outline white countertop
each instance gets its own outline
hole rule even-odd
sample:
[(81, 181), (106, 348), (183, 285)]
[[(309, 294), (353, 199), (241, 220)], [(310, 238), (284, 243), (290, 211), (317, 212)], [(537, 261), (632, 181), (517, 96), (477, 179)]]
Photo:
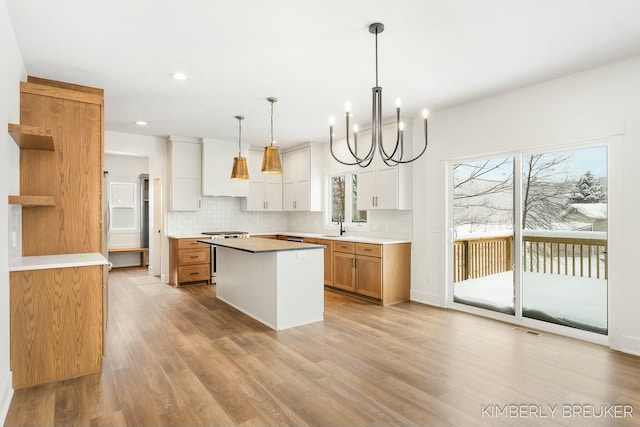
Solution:
[(19, 258), (16, 262), (9, 266), (9, 271), (20, 271), (50, 269), (75, 267), (99, 265), (108, 265), (108, 260), (100, 253), (83, 253), (79, 254), (67, 254), (57, 255), (35, 256), (28, 256)]
[(210, 236), (202, 234), (193, 233), (191, 234), (172, 234), (167, 236), (168, 238), (179, 239), (195, 239), (193, 238), (201, 239), (205, 239), (210, 238)]
[(250, 233), (251, 236), (260, 237), (260, 235), (282, 235), (298, 237), (343, 241), (354, 242), (378, 244), (388, 244), (411, 243), (411, 240), (403, 239), (397, 239), (361, 236), (355, 236), (346, 234), (342, 236), (317, 233), (286, 232), (272, 232), (270, 233), (264, 232), (258, 233)]
[[(388, 244), (411, 243), (411, 240), (405, 239), (382, 238), (378, 237), (358, 236), (350, 235), (346, 234), (342, 236), (331, 234), (314, 233), (294, 232), (290, 232), (260, 232), (256, 233), (250, 232), (249, 236), (259, 237), (263, 235), (282, 235), (306, 238), (310, 238), (332, 240), (339, 240), (353, 242), (380, 244)], [(209, 239), (211, 236), (194, 233), (192, 234), (174, 234), (168, 235), (169, 238), (178, 239), (190, 238), (205, 239)]]

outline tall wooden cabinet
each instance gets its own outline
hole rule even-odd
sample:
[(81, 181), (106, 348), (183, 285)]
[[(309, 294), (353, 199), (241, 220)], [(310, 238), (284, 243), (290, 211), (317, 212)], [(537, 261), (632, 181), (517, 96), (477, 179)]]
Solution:
[(103, 90), (94, 88), (30, 77), (20, 85), (20, 124), (9, 125), (9, 131), (20, 148), (20, 195), (9, 196), (9, 203), (22, 205), (22, 257), (74, 254), (70, 258), (82, 259), (88, 255), (96, 255), (101, 260), (91, 265), (60, 267), (42, 267), (26, 271), (10, 271), (10, 355), (14, 387), (19, 388), (76, 377), (98, 371), (102, 368), (102, 357), (105, 352), (106, 312), (106, 268), (102, 264), (106, 249), (103, 230)]
[(21, 83), (20, 108), (20, 125), (49, 129), (55, 145), (55, 151), (28, 149), (20, 150), (20, 195), (53, 197), (54, 206), (39, 208), (22, 209), (22, 240), (23, 256), (62, 254), (89, 252), (103, 252), (102, 214), (103, 168), (103, 90), (30, 77), (27, 83)]

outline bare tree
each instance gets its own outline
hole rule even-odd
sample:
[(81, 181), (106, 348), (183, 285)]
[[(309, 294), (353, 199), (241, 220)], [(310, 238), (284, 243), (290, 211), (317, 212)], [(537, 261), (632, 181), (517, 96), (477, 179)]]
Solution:
[(513, 162), (511, 158), (503, 158), (471, 163), (459, 163), (454, 165), (454, 195), (453, 199), (454, 215), (456, 224), (466, 224), (470, 231), (484, 231), (490, 225), (512, 223), (513, 199)]
[[(471, 230), (480, 230), (490, 224), (513, 224), (513, 177), (512, 158), (505, 158), (473, 163), (461, 163), (454, 165), (454, 214), (456, 224), (468, 224)], [(561, 154), (542, 154), (523, 157), (522, 170), (522, 228), (535, 228), (550, 229), (555, 228), (560, 220), (560, 214), (564, 209), (571, 184), (565, 170), (571, 155)]]
[(560, 219), (560, 214), (566, 205), (567, 195), (571, 186), (566, 169), (566, 165), (570, 159), (570, 155), (562, 154), (543, 154), (539, 155), (523, 156), (523, 185), (522, 229), (555, 229)]

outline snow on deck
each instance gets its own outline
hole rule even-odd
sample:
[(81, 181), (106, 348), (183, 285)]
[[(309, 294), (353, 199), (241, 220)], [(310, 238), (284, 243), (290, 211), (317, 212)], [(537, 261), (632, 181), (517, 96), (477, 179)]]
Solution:
[[(607, 283), (606, 279), (600, 279), (529, 272), (524, 272), (523, 277), (523, 311), (533, 310), (544, 313), (552, 318), (565, 320), (569, 323), (586, 325), (592, 328), (607, 330)], [(469, 302), (494, 306), (498, 308), (514, 307), (513, 297), (514, 287), (512, 270), (484, 277), (457, 282), (454, 286), (454, 296)]]

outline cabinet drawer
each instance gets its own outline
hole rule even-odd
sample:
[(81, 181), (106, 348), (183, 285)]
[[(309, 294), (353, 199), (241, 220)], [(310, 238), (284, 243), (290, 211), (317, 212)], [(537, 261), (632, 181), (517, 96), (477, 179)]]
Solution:
[(355, 243), (353, 242), (349, 242), (335, 241), (334, 246), (334, 251), (346, 253), (355, 253)]
[(382, 246), (378, 244), (360, 243), (356, 243), (356, 248), (355, 253), (359, 255), (364, 255), (376, 257), (382, 257)]
[(204, 238), (198, 239), (199, 238), (189, 239), (178, 239), (178, 248), (181, 249), (209, 248), (209, 245), (204, 243), (199, 243), (198, 240), (203, 240), (207, 238), (202, 237)]
[(194, 265), (180, 266), (178, 269), (178, 282), (180, 283), (196, 281), (200, 281), (209, 280), (210, 277), (209, 266), (208, 264), (203, 264), (199, 265)]
[(210, 262), (210, 250), (207, 248), (203, 249), (179, 250), (178, 261), (178, 265), (201, 264), (206, 264)]

